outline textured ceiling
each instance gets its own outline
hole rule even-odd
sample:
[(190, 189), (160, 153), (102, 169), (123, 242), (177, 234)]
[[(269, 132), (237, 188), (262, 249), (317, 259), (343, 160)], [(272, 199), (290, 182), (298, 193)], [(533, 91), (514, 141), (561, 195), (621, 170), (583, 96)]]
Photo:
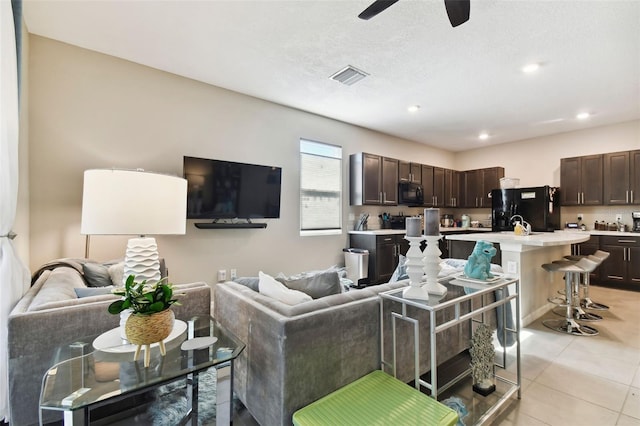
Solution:
[[(247, 1), (107, 0), (24, 0), (24, 16), (29, 32), (267, 100), (452, 151), (456, 151), (640, 118), (640, 1), (586, 1), (472, 0), (470, 21), (454, 29), (449, 25), (443, 1), (402, 0), (368, 22), (356, 18), (373, 0), (342, 1), (278, 0)], [(348, 64), (368, 72), (369, 76), (350, 87), (327, 78)], [(521, 67), (530, 62), (542, 63), (538, 73), (522, 74)], [(586, 121), (575, 120), (575, 115), (586, 110), (594, 115)], [(489, 132), (489, 139), (481, 142), (476, 138), (481, 131)], [(417, 113), (407, 113), (408, 105), (421, 105)]]

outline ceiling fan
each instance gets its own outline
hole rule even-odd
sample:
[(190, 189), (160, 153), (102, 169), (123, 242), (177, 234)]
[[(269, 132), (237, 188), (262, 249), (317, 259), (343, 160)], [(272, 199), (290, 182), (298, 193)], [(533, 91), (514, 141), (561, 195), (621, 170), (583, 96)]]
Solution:
[[(444, 0), (446, 10), (452, 27), (456, 27), (468, 21), (470, 12), (470, 0)], [(394, 4), (400, 0), (376, 0), (362, 12), (357, 16), (365, 21), (375, 16)]]

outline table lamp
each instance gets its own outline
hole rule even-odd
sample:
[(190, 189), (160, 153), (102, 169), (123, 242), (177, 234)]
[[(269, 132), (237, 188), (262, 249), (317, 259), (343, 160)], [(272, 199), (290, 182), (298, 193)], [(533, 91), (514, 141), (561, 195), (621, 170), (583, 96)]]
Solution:
[(187, 181), (180, 177), (156, 173), (146, 172), (142, 170), (94, 169), (84, 171), (84, 178), (81, 233), (85, 235), (139, 235), (128, 240), (124, 264), (123, 285), (129, 275), (134, 275), (137, 282), (145, 280), (150, 283), (158, 282), (161, 278), (159, 257), (155, 238), (146, 235), (186, 234), (186, 215)]

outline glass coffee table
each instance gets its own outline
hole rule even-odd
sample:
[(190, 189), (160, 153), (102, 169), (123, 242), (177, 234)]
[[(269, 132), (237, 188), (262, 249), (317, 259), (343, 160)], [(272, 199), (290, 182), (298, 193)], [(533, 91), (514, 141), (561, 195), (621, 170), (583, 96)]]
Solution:
[[(187, 321), (176, 320), (173, 333), (165, 340), (166, 356), (161, 356), (158, 344), (151, 345), (151, 365), (145, 368), (142, 359), (133, 361), (136, 346), (122, 340), (119, 329), (114, 329), (100, 335), (80, 338), (61, 350), (64, 360), (51, 367), (44, 375), (40, 399), (40, 410), (49, 410), (62, 411), (65, 425), (88, 425), (107, 414), (117, 417), (128, 399), (131, 412), (135, 414), (136, 404), (146, 405), (154, 393), (186, 378), (185, 386), (187, 404), (178, 424), (197, 424), (199, 394), (206, 394), (199, 387), (199, 377), (211, 367), (215, 368), (216, 401), (209, 402), (217, 406), (216, 424), (230, 424), (232, 416), (233, 378), (233, 362), (245, 347), (244, 343), (220, 325), (211, 316), (196, 316)], [(167, 411), (167, 404), (173, 403), (171, 398), (158, 397), (150, 404), (156, 412)]]

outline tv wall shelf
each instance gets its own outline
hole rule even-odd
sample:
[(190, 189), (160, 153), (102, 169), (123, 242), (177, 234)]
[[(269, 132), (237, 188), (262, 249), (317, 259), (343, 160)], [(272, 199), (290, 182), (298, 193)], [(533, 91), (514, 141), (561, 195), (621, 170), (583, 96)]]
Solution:
[(260, 228), (266, 228), (268, 224), (264, 223), (258, 223), (246, 222), (236, 223), (214, 222), (197, 222), (199, 223), (194, 223), (195, 227), (201, 229), (232, 229), (251, 228), (255, 229)]

